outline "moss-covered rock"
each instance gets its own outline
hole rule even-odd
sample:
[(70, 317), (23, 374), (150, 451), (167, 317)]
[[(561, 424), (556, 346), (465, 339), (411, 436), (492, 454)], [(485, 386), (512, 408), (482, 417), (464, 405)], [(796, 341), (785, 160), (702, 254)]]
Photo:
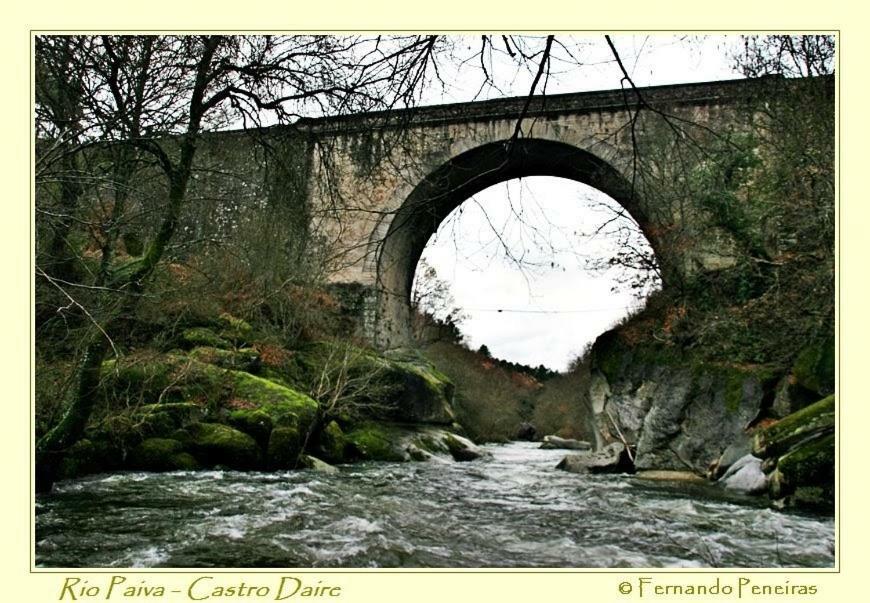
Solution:
[(260, 355), (254, 348), (242, 348), (237, 350), (212, 347), (201, 346), (193, 349), (189, 352), (189, 356), (201, 362), (214, 365), (221, 368), (248, 372), (254, 374), (258, 373), (261, 367)]
[(307, 346), (296, 354), (295, 363), (298, 368), (296, 379), (313, 383), (325, 372), (335, 372), (342, 367), (354, 382), (365, 384), (349, 396), (343, 410), (345, 419), (375, 419), (398, 422), (452, 424), (455, 419), (452, 407), (454, 387), (450, 380), (418, 353), (405, 350), (389, 352), (388, 357), (379, 355), (373, 351), (337, 343), (321, 342)]
[(346, 449), (348, 442), (347, 438), (337, 422), (331, 420), (323, 429), (319, 435), (318, 447), (318, 451), (324, 460), (329, 463), (342, 463), (345, 459), (346, 453)]
[(293, 414), (303, 421), (312, 420), (316, 413), (317, 403), (308, 396), (292, 388), (243, 371), (227, 369), (201, 361), (189, 355), (170, 353), (170, 354), (131, 356), (119, 361), (108, 362), (104, 367), (106, 376), (101, 386), (101, 395), (108, 400), (110, 407), (115, 400), (118, 406), (127, 407), (130, 398), (135, 397), (150, 402), (159, 400), (163, 403), (196, 402), (207, 411), (214, 412), (225, 407), (232, 409), (258, 409), (269, 415), (276, 424), (282, 415)]
[(194, 328), (185, 329), (181, 334), (179, 342), (183, 347), (189, 349), (201, 346), (228, 350), (233, 348), (233, 344), (210, 329), (206, 327), (192, 327)]
[(99, 392), (100, 397), (104, 398), (109, 407), (128, 408), (132, 400), (140, 400), (146, 404), (162, 403), (195, 402), (205, 405), (225, 399), (230, 395), (230, 379), (227, 371), (215, 366), (201, 362), (182, 353), (152, 354), (130, 354), (122, 359), (106, 361), (103, 366), (103, 377)]
[(204, 410), (202, 406), (198, 404), (190, 402), (176, 402), (172, 403), (147, 404), (137, 408), (136, 413), (143, 416), (155, 413), (163, 413), (169, 416), (176, 425), (181, 426), (200, 420), (204, 417)]
[(116, 470), (121, 466), (121, 453), (107, 442), (101, 441), (94, 441), (84, 438), (72, 445), (64, 454), (59, 464), (58, 479), (70, 479), (93, 473)]
[(186, 428), (191, 437), (190, 442), (191, 450), (196, 459), (205, 466), (223, 465), (235, 469), (253, 469), (257, 467), (260, 461), (260, 453), (257, 443), (251, 436), (226, 425), (214, 423), (195, 423)]
[(131, 468), (152, 471), (192, 470), (197, 469), (199, 465), (194, 457), (183, 450), (183, 444), (177, 440), (164, 438), (148, 438), (132, 450), (128, 461)]
[(289, 420), (293, 423), (297, 422), (305, 430), (315, 418), (318, 407), (317, 402), (307, 395), (289, 387), (240, 371), (227, 371), (233, 402), (237, 405), (259, 410), (269, 416), (276, 425)]
[(465, 462), (474, 460), (489, 455), (484, 450), (478, 447), (472, 441), (457, 435), (448, 433), (445, 437), (444, 441), (451, 455), (456, 461)]
[(273, 426), (272, 418), (266, 413), (257, 409), (239, 409), (230, 412), (227, 421), (231, 426), (253, 437), (262, 448), (267, 445)]
[(776, 483), (771, 492), (772, 497), (776, 498), (793, 493), (799, 487), (821, 487), (834, 483), (835, 441), (834, 434), (829, 434), (801, 445), (780, 458), (774, 473), (777, 474)]
[(96, 421), (86, 429), (86, 436), (96, 442), (106, 442), (122, 449), (131, 449), (147, 438), (171, 438), (173, 433), (183, 427), (204, 418), (204, 409), (197, 404), (189, 403), (162, 403), (160, 404), (149, 404), (124, 410)]
[(835, 396), (831, 395), (790, 415), (776, 423), (756, 433), (753, 444), (753, 454), (762, 458), (779, 456), (785, 453), (791, 448), (810, 438), (833, 431), (835, 419)]
[(254, 335), (254, 331), (251, 325), (246, 321), (225, 312), (219, 315), (217, 322), (220, 330), (220, 335), (225, 339), (232, 341), (237, 347), (245, 343), (250, 343)]
[(396, 408), (393, 417), (400, 421), (443, 424), (447, 425), (452, 424), (455, 420), (452, 404), (454, 393), (454, 385), (444, 374), (440, 372), (430, 363), (421, 357), (401, 360), (392, 360), (390, 365), (391, 381), (397, 385)]
[(792, 368), (792, 373), (797, 383), (803, 387), (822, 395), (826, 395), (834, 392), (835, 374), (835, 353), (834, 338), (830, 337), (824, 341), (816, 343), (807, 347), (798, 355)]
[(286, 424), (272, 429), (267, 446), (266, 463), (270, 469), (294, 469), (298, 465), (304, 445), (304, 435), (298, 427)]
[(365, 460), (404, 462), (410, 460), (410, 456), (404, 449), (401, 442), (402, 436), (401, 432), (394, 427), (378, 423), (367, 423), (357, 427), (347, 434), (347, 439), (356, 453)]

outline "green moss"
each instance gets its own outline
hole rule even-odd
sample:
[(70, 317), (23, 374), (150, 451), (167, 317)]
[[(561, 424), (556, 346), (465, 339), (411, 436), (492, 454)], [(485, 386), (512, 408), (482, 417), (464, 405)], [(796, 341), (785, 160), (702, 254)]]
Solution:
[(201, 362), (214, 365), (221, 368), (235, 370), (249, 371), (259, 362), (259, 355), (257, 351), (251, 348), (244, 348), (237, 350), (231, 350), (212, 347), (197, 347), (189, 352), (189, 356)]
[(153, 471), (191, 470), (199, 467), (193, 456), (183, 451), (183, 444), (177, 440), (164, 438), (149, 438), (140, 443), (130, 454), (129, 463), (132, 468)]
[(292, 469), (297, 467), (304, 443), (303, 435), (297, 427), (291, 426), (280, 426), (273, 429), (270, 435), (267, 448), (267, 466), (272, 469)]
[(225, 397), (227, 381), (226, 371), (181, 354), (141, 355), (129, 355), (120, 361), (111, 361), (104, 363), (104, 375), (100, 388), (100, 396), (106, 400), (109, 406), (127, 408), (133, 400), (141, 400), (147, 404), (160, 402), (164, 403), (197, 401), (214, 403)]
[(318, 407), (317, 402), (307, 395), (283, 385), (239, 371), (228, 371), (232, 386), (232, 395), (235, 400), (249, 403), (254, 408), (266, 414), (277, 424), (287, 417), (291, 415), (305, 425), (309, 424), (314, 420)]
[(312, 420), (317, 410), (317, 403), (308, 396), (284, 385), (242, 371), (225, 369), (179, 354), (166, 354), (157, 356), (125, 359), (123, 363), (113, 363), (101, 387), (104, 397), (128, 404), (130, 398), (140, 398), (147, 401), (161, 399), (165, 402), (199, 401), (213, 412), (232, 400), (239, 405), (263, 411), (276, 421), (284, 414), (294, 414), (302, 420)]
[(169, 416), (176, 425), (183, 425), (202, 418), (204, 409), (200, 405), (190, 402), (173, 402), (171, 403), (147, 404), (139, 407), (136, 411), (137, 414), (146, 415), (153, 413), (163, 413)]
[(104, 389), (125, 390), (129, 392), (138, 392), (143, 390), (159, 392), (165, 390), (172, 382), (173, 375), (181, 361), (180, 357), (168, 356), (142, 355), (144, 356), (128, 356), (119, 360), (111, 360), (104, 362), (102, 368)]
[(97, 442), (84, 438), (72, 445), (65, 453), (60, 463), (59, 474), (59, 479), (70, 479), (93, 473), (113, 470), (119, 468), (121, 454), (105, 442)]
[(235, 428), (253, 437), (261, 446), (265, 446), (269, 442), (269, 437), (273, 427), (273, 422), (271, 417), (263, 411), (255, 409), (241, 409), (230, 412), (228, 419), (228, 423)]
[(786, 417), (780, 421), (756, 433), (753, 444), (753, 454), (762, 458), (779, 456), (808, 437), (813, 434), (833, 431), (835, 419), (835, 396), (831, 395)]
[(727, 378), (724, 392), (725, 396), (725, 404), (726, 410), (730, 413), (735, 413), (739, 410), (743, 397), (743, 387), (746, 376), (733, 371)]
[(253, 332), (253, 328), (249, 323), (242, 319), (235, 317), (228, 313), (222, 313), (218, 318), (218, 322), (224, 332), (225, 336), (245, 337), (250, 336)]
[(256, 441), (250, 436), (229, 426), (213, 423), (194, 423), (186, 429), (191, 435), (191, 448), (196, 459), (206, 466), (223, 465), (235, 469), (252, 469), (258, 465), (260, 454)]
[(798, 384), (808, 389), (823, 395), (833, 392), (835, 379), (835, 350), (833, 336), (824, 341), (807, 347), (798, 355), (792, 368), (792, 372)]
[(397, 447), (398, 434), (392, 429), (384, 425), (376, 423), (365, 423), (347, 434), (347, 440), (364, 459), (369, 460), (401, 462), (408, 460), (406, 455)]
[(182, 345), (187, 348), (192, 348), (200, 346), (223, 349), (233, 349), (233, 344), (210, 329), (205, 327), (194, 327), (183, 331), (180, 338)]
[(170, 463), (173, 468), (172, 470), (187, 471), (194, 471), (200, 469), (200, 465), (196, 459), (190, 454), (186, 452), (181, 452), (174, 455), (170, 458)]
[(324, 460), (330, 463), (342, 463), (345, 459), (345, 452), (348, 442), (344, 433), (335, 421), (331, 421), (321, 432), (319, 436), (319, 451)]
[(802, 486), (819, 486), (825, 484), (832, 484), (834, 480), (835, 442), (834, 434), (829, 434), (797, 447), (779, 459), (777, 470), (782, 476), (782, 480), (789, 490)]

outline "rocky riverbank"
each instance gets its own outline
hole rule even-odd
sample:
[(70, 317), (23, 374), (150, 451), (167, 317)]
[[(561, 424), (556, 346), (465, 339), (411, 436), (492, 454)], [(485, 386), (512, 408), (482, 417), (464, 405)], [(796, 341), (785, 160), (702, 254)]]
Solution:
[(166, 352), (151, 347), (105, 363), (96, 410), (83, 438), (66, 451), (58, 462), (57, 479), (66, 479), (99, 472), (127, 470), (165, 471), (219, 468), (268, 471), (311, 467), (325, 469), (331, 464), (368, 460), (401, 461), (442, 457), (465, 461), (483, 455), (455, 423), (452, 408), (453, 384), (413, 351), (395, 351), (385, 356), (358, 347), (330, 342), (312, 343), (294, 351), (260, 342), (248, 324), (226, 315), (214, 323), (184, 329)]

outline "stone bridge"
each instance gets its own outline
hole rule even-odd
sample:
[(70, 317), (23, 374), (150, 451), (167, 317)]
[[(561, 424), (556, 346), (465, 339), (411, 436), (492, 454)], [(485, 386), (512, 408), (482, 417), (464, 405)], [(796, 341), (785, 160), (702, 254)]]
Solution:
[[(335, 283), (358, 284), (366, 291), (364, 331), (382, 347), (394, 347), (406, 343), (410, 336), (410, 294), (416, 265), (427, 242), (447, 215), (469, 197), (494, 184), (514, 178), (545, 175), (572, 179), (599, 189), (620, 203), (641, 227), (656, 252), (666, 286), (671, 275), (692, 270), (714, 270), (729, 265), (729, 234), (704, 223), (703, 212), (680, 209), (680, 220), (694, 224), (697, 236), (688, 247), (684, 241), (678, 254), (668, 249), (666, 233), (673, 225), (676, 209), (662, 210), (645, 197), (635, 175), (636, 149), (665, 130), (678, 142), (654, 157), (660, 177), (667, 177), (667, 165), (676, 161), (671, 155), (684, 138), (686, 146), (711, 133), (740, 132), (759, 115), (754, 109), (772, 90), (770, 83), (778, 82), (777, 93), (782, 95), (782, 77), (661, 86), (630, 89), (504, 99), (300, 121), (292, 129), (304, 133), (306, 159), (302, 189), (313, 230), (328, 241), (341, 266), (330, 278)], [(282, 128), (268, 128), (274, 137)], [(800, 85), (800, 80), (789, 80), (789, 85)]]

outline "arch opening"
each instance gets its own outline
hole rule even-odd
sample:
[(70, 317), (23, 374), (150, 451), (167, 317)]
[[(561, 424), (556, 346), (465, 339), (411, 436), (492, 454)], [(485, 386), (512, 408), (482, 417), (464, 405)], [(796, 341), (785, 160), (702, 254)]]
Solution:
[(412, 291), (412, 327), (415, 339), (422, 345), (448, 340), (506, 363), (527, 367), (544, 376), (568, 370), (600, 335), (644, 306), (647, 298), (660, 284), (651, 248), (636, 225), (611, 198), (586, 185), (561, 178), (536, 176), (495, 184), (462, 203), (448, 215), (426, 245), (417, 266)]
[(656, 257), (656, 241), (649, 231), (648, 222), (641, 206), (632, 194), (630, 183), (612, 166), (591, 153), (568, 144), (544, 139), (519, 139), (511, 144), (507, 141), (486, 144), (465, 152), (440, 166), (415, 187), (395, 214), (379, 250), (377, 266), (377, 306), (376, 341), (384, 348), (399, 347), (411, 343), (412, 294), (416, 269), (426, 245), (447, 217), (464, 202), (494, 185), (508, 181), (536, 176), (548, 176), (575, 181), (599, 191), (614, 201), (634, 222), (646, 238)]

